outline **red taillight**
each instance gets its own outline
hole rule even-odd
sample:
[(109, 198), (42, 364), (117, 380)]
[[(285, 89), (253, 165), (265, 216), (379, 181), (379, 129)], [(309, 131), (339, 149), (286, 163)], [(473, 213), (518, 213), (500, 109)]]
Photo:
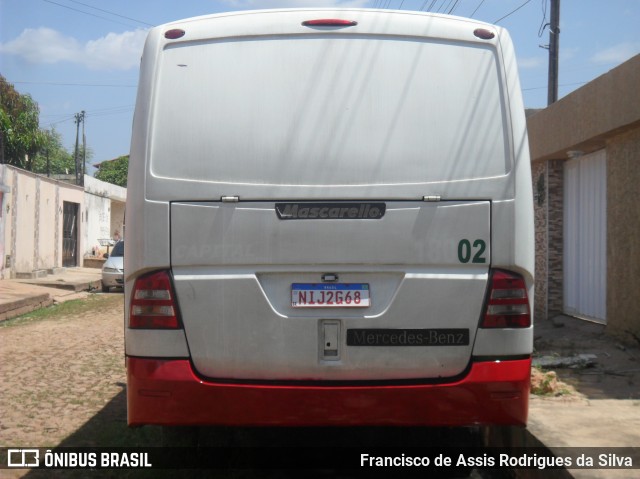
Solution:
[(311, 26), (338, 27), (342, 27), (353, 26), (357, 25), (357, 22), (348, 20), (340, 19), (318, 19), (314, 20), (310, 20), (302, 22), (302, 26)]
[(512, 272), (501, 270), (493, 270), (491, 277), (491, 285), (483, 318), (481, 325), (482, 328), (528, 328), (531, 324), (531, 318), (526, 284), (522, 276)]
[(133, 289), (130, 307), (129, 327), (141, 329), (180, 329), (180, 324), (177, 307), (170, 277), (168, 271), (159, 271), (139, 277), (136, 281)]

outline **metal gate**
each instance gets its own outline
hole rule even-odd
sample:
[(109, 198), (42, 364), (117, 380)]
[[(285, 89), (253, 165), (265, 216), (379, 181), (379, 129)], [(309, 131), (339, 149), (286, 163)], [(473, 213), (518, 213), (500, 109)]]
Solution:
[(77, 203), (63, 202), (63, 252), (62, 265), (65, 267), (70, 267), (77, 266), (78, 230), (77, 226), (78, 222), (78, 212), (79, 206)]
[(571, 315), (606, 323), (607, 266), (606, 259), (606, 236), (607, 232), (606, 215), (606, 154), (604, 149), (594, 153), (567, 161), (564, 168), (564, 312)]

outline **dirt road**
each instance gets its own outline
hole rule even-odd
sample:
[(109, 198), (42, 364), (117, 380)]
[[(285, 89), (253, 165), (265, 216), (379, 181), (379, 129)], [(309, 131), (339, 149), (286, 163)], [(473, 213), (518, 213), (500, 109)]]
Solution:
[[(64, 303), (53, 310), (41, 310), (32, 318), (12, 320), (0, 325), (0, 446), (13, 447), (94, 446), (110, 447), (127, 446), (157, 446), (161, 444), (161, 429), (154, 426), (132, 429), (126, 426), (126, 405), (123, 336), (123, 294), (93, 294), (86, 300)], [(582, 395), (573, 399), (586, 401), (596, 398), (637, 399), (638, 363), (638, 347), (622, 346), (591, 324), (576, 323), (566, 320), (562, 327), (542, 323), (537, 326), (536, 348), (538, 353), (550, 355), (597, 352), (598, 360), (596, 367), (575, 372), (561, 370), (559, 378), (578, 379), (574, 384)], [(14, 478), (26, 476), (30, 478), (51, 477), (50, 471), (0, 470), (0, 477)], [(236, 445), (250, 444), (240, 432), (234, 436)], [(363, 444), (363, 438), (353, 431), (352, 444)], [(326, 433), (327, 443), (334, 439), (334, 430)], [(70, 477), (83, 477), (83, 470), (79, 471)], [(420, 435), (419, 442), (426, 445), (428, 441)], [(317, 431), (313, 431), (313, 439), (318, 440)], [(69, 477), (66, 470), (59, 477)], [(280, 432), (282, 437), (288, 437), (286, 432)], [(110, 477), (108, 470), (103, 477)]]
[(123, 294), (95, 295), (84, 301), (65, 307), (43, 319), (23, 320), (0, 327), (0, 379), (2, 386), (0, 397), (0, 444), (13, 447), (22, 446), (48, 447), (57, 445), (98, 413), (106, 404), (123, 391), (125, 380), (123, 337)]

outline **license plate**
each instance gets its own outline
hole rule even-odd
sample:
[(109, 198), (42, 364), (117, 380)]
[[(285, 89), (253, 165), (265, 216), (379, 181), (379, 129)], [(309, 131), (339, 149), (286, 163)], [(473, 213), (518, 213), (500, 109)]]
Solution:
[(336, 283), (332, 284), (324, 283), (293, 283), (291, 290), (291, 301), (292, 307), (301, 308), (305, 307), (312, 308), (344, 307), (356, 308), (369, 307), (371, 303), (369, 284), (359, 283)]

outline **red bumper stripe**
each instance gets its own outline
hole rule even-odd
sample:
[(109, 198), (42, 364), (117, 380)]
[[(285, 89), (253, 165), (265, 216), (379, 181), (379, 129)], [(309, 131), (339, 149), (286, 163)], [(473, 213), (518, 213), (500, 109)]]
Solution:
[(194, 374), (189, 360), (164, 360), (127, 358), (128, 380), (128, 421), (130, 425), (155, 424), (160, 425), (312, 426), (382, 425), (412, 426), (522, 425), (526, 425), (530, 384), (531, 359), (474, 363), (468, 375), (459, 381), (447, 384), (362, 386), (313, 386), (230, 384), (203, 381)]

